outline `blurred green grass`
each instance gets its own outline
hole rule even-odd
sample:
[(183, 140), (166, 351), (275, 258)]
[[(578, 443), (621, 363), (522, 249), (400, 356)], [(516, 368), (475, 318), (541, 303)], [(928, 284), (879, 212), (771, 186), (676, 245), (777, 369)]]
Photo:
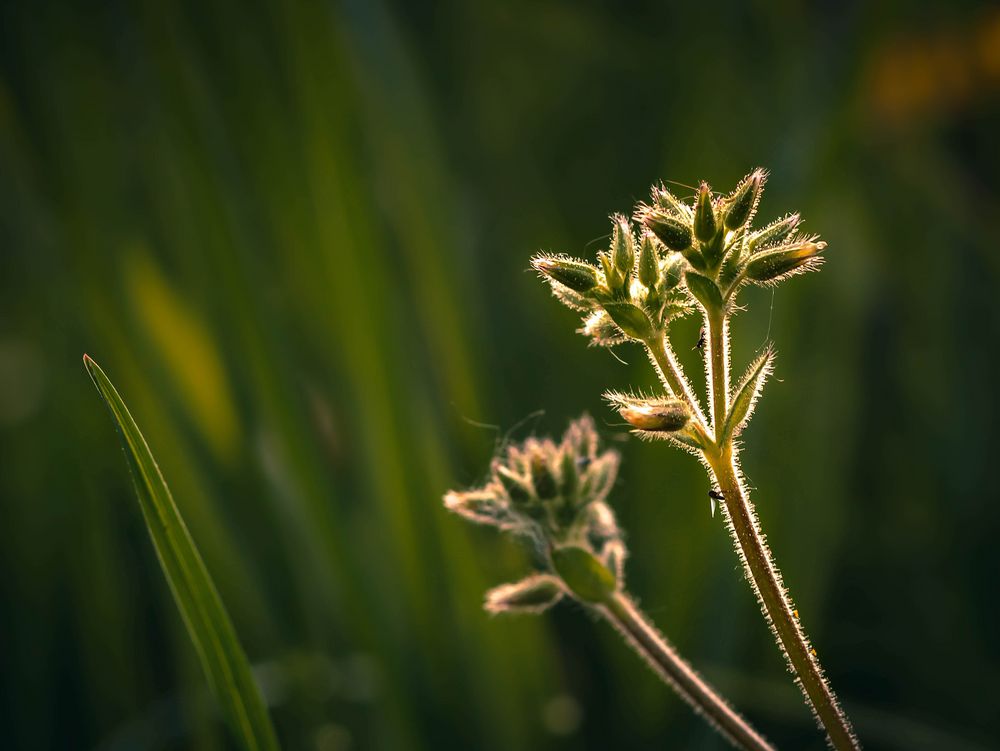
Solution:
[[(439, 499), (446, 488), (476, 483), (502, 433), (541, 408), (517, 433), (557, 431), (580, 410), (593, 412), (611, 439), (623, 433), (599, 402), (603, 388), (654, 383), (641, 355), (624, 350), (625, 366), (570, 333), (576, 323), (525, 270), (537, 248), (592, 255), (604, 240), (608, 212), (627, 211), (657, 178), (729, 185), (758, 163), (773, 170), (763, 215), (799, 210), (832, 247), (824, 272), (756, 296), (737, 322), (737, 371), (769, 334), (779, 348), (777, 379), (747, 434), (746, 464), (772, 545), (832, 679), (871, 748), (983, 748), (1000, 736), (990, 687), (1000, 675), (994, 531), (1000, 517), (990, 465), (995, 453), (999, 194), (997, 12), (979, 3), (683, 6), (542, 3), (191, 2), (88, 5), (46, 0), (0, 7), (0, 726), (0, 746), (18, 748), (221, 748), (226, 742), (142, 528), (112, 432), (78, 361), (85, 350), (113, 371), (173, 488), (268, 694), (286, 748), (718, 748), (718, 743), (603, 629), (569, 607), (541, 620), (489, 620), (480, 609), (482, 591), (524, 569), (519, 550), (445, 515)], [(782, 747), (819, 747), (716, 520), (710, 519), (701, 470), (663, 448), (622, 440), (623, 478), (614, 500), (631, 540), (631, 585), (668, 635)], [(580, 727), (551, 718), (568, 694), (583, 709)], [(697, 339), (694, 321), (678, 325), (678, 338)]]

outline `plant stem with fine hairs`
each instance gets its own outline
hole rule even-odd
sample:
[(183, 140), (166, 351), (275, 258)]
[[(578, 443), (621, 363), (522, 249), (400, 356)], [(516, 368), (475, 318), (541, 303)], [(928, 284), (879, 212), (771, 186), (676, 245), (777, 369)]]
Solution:
[[(741, 482), (737, 455), (730, 436), (724, 443), (704, 453), (721, 491), (729, 528), (736, 547), (765, 616), (807, 700), (818, 720), (827, 732), (830, 743), (838, 751), (860, 749), (848, 718), (843, 712), (803, 631), (762, 534), (751, 502)], [(713, 407), (715, 435), (720, 435), (728, 407), (729, 364), (728, 359), (728, 326), (723, 316), (708, 312), (706, 316), (710, 342), (710, 388)]]
[(774, 747), (745, 720), (675, 652), (673, 648), (649, 621), (627, 594), (615, 591), (598, 609), (623, 635), (628, 643), (644, 658), (656, 673), (735, 747), (756, 751), (774, 751)]
[[(728, 194), (718, 194), (704, 181), (690, 201), (676, 197), (664, 184), (653, 186), (650, 203), (639, 203), (633, 216), (640, 233), (636, 235), (623, 215), (614, 215), (611, 247), (599, 253), (597, 266), (568, 256), (539, 254), (532, 262), (564, 304), (585, 314), (582, 331), (595, 345), (611, 347), (626, 341), (643, 343), (667, 393), (663, 396), (607, 391), (604, 397), (637, 434), (646, 439), (664, 439), (701, 459), (716, 487), (708, 489), (714, 508), (719, 501), (746, 573), (777, 642), (831, 746), (838, 751), (861, 748), (805, 635), (768, 549), (743, 482), (735, 442), (747, 424), (773, 366), (774, 350), (768, 343), (736, 387), (730, 388), (730, 320), (740, 308), (735, 297), (747, 285), (770, 287), (821, 266), (826, 243), (800, 231), (801, 217), (795, 212), (756, 228), (753, 223), (768, 172), (755, 168)], [(704, 326), (696, 346), (705, 358), (707, 391), (704, 410), (686, 377), (667, 333), (671, 322), (694, 310), (701, 310)], [(641, 630), (629, 636), (642, 648)]]

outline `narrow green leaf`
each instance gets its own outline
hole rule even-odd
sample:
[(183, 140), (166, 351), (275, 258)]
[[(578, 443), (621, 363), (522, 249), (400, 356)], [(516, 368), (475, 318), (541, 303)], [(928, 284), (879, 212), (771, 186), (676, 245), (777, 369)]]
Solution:
[(626, 335), (638, 340), (644, 340), (650, 337), (654, 332), (648, 317), (642, 309), (632, 303), (624, 302), (613, 302), (604, 304), (604, 309), (610, 317)]
[(226, 719), (242, 747), (250, 751), (277, 751), (279, 745), (258, 686), (255, 682), (246, 656), (212, 580), (144, 438), (117, 391), (101, 369), (89, 356), (84, 355), (84, 363), (90, 376), (111, 412), (119, 432), (145, 522), (174, 598), (202, 664), (210, 688), (221, 706)]
[(714, 280), (690, 270), (685, 273), (685, 279), (688, 289), (707, 311), (717, 311), (722, 309), (723, 301), (718, 285)]
[(735, 394), (718, 440), (721, 444), (737, 436), (749, 420), (767, 377), (773, 369), (774, 351), (769, 346), (749, 367), (740, 384)]

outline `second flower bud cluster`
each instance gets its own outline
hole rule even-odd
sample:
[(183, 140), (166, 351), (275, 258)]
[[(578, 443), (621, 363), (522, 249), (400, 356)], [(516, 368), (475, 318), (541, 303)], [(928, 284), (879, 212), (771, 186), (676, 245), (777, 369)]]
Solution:
[(492, 526), (528, 538), (543, 572), (488, 592), (486, 607), (492, 611), (540, 611), (567, 594), (587, 602), (598, 602), (621, 587), (624, 577), (625, 545), (613, 513), (606, 501), (618, 473), (619, 457), (615, 451), (599, 451), (598, 438), (591, 418), (584, 416), (571, 424), (558, 444), (550, 439), (531, 439), (510, 447), (492, 463), (490, 479), (482, 488), (447, 493), (445, 507), (475, 522)]

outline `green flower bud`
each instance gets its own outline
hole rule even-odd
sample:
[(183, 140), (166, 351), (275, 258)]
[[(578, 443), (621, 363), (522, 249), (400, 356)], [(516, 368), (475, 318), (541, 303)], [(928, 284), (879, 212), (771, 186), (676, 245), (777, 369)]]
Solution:
[(635, 261), (634, 239), (628, 222), (623, 216), (615, 216), (614, 221), (612, 248), (612, 257), (616, 268), (626, 280), (631, 276)]
[(766, 175), (763, 169), (757, 169), (744, 179), (727, 200), (728, 209), (725, 218), (725, 228), (732, 230), (737, 229), (745, 225), (751, 218), (759, 200)]
[(715, 281), (702, 275), (688, 270), (685, 275), (685, 281), (688, 289), (695, 298), (709, 311), (721, 309), (723, 302), (720, 291)]
[(693, 226), (695, 236), (701, 243), (707, 243), (715, 237), (717, 230), (717, 225), (713, 207), (711, 190), (707, 183), (702, 182), (700, 189), (695, 210)]
[(560, 469), (561, 479), (561, 483), (560, 494), (571, 504), (575, 504), (576, 500), (576, 495), (579, 484), (579, 471), (577, 465), (577, 457), (573, 451), (563, 448), (561, 455)]
[(598, 254), (598, 258), (605, 273), (606, 282), (609, 289), (613, 295), (619, 295), (625, 289), (625, 279), (608, 254), (602, 252)]
[(576, 598), (588, 603), (604, 603), (617, 590), (617, 581), (615, 575), (589, 551), (579, 547), (570, 546), (553, 550), (551, 555), (553, 566), (563, 583)]
[(667, 259), (663, 267), (660, 280), (660, 287), (663, 292), (669, 291), (676, 288), (682, 282), (685, 265), (685, 261), (683, 256), (679, 254), (671, 254)]
[(818, 256), (826, 246), (826, 242), (805, 241), (794, 245), (785, 246), (762, 252), (751, 259), (747, 265), (745, 275), (749, 280), (759, 283), (765, 283), (778, 281), (783, 277), (799, 270), (808, 270), (808, 267), (816, 265), (819, 260)]
[(541, 613), (558, 602), (564, 594), (564, 590), (559, 580), (554, 576), (542, 574), (528, 577), (518, 582), (499, 586), (487, 592), (484, 607), (489, 613)]
[(662, 184), (652, 188), (652, 197), (655, 204), (669, 214), (674, 214), (680, 216), (685, 216), (690, 212), (690, 208), (686, 205)]
[(584, 293), (596, 288), (599, 282), (597, 270), (589, 264), (579, 261), (555, 257), (540, 257), (533, 260), (534, 268), (551, 279), (579, 293)]
[(656, 400), (644, 403), (625, 404), (619, 408), (619, 413), (625, 421), (639, 430), (661, 432), (672, 432), (682, 429), (688, 422), (690, 418), (690, 413), (686, 405), (680, 400)]
[(643, 217), (643, 223), (667, 248), (677, 251), (685, 250), (692, 245), (692, 235), (690, 227), (675, 218), (659, 212), (650, 212)]
[(616, 539), (606, 544), (601, 551), (601, 559), (605, 566), (612, 572), (619, 583), (624, 582), (624, 566), (627, 555), (627, 549), (624, 543), (620, 539)]
[(651, 290), (655, 288), (658, 276), (658, 255), (652, 235), (648, 232), (643, 234), (640, 247), (638, 270), (638, 277), (640, 282), (645, 286)]
[(748, 249), (751, 253), (786, 240), (797, 228), (800, 222), (800, 216), (796, 214), (791, 214), (770, 224), (754, 233), (751, 236), (747, 245)]
[(548, 500), (554, 498), (558, 495), (558, 487), (554, 476), (544, 457), (541, 453), (532, 454), (531, 463), (531, 473), (533, 485), (536, 493), (539, 498), (543, 500)]
[(495, 493), (486, 488), (463, 492), (453, 491), (448, 493), (444, 499), (445, 508), (476, 523), (499, 526), (507, 523), (510, 519), (505, 500), (498, 499)]
[(613, 486), (617, 476), (619, 461), (618, 455), (613, 452), (607, 452), (590, 462), (583, 476), (578, 506), (584, 506), (602, 500), (607, 496)]
[(525, 481), (516, 475), (509, 469), (500, 463), (495, 466), (495, 475), (509, 497), (512, 503), (517, 504), (523, 504), (533, 499), (533, 488), (529, 487)]
[(608, 303), (603, 307), (608, 315), (625, 334), (633, 339), (644, 340), (649, 338), (653, 333), (652, 324), (644, 311), (636, 305), (626, 302)]

